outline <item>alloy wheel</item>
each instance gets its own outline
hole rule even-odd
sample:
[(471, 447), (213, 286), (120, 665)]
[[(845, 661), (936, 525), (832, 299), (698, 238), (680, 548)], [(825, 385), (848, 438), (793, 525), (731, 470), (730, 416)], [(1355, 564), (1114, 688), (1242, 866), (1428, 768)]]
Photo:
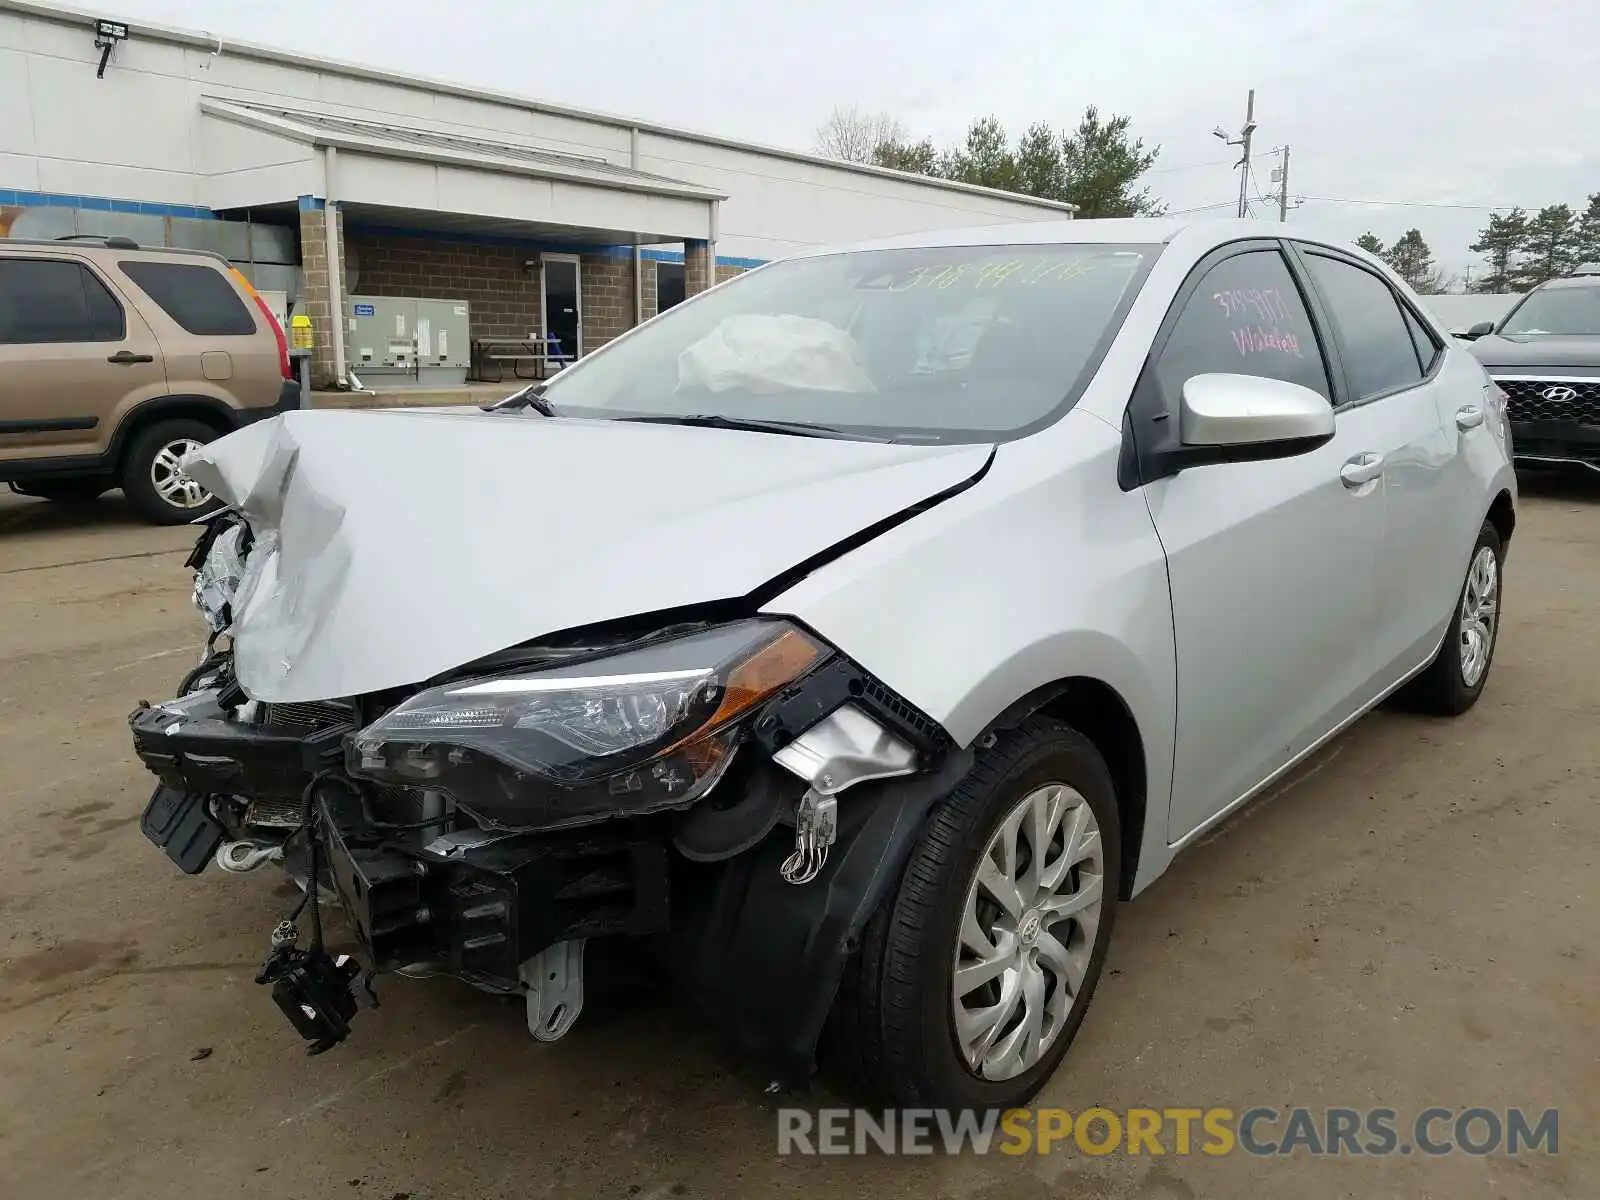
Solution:
[(167, 503), (181, 509), (197, 509), (209, 503), (212, 497), (208, 491), (188, 476), (182, 467), (183, 458), (191, 451), (200, 448), (201, 442), (188, 438), (178, 438), (163, 445), (152, 459), (150, 470), (151, 482), (158, 496)]
[(1470, 567), (1461, 603), (1460, 620), (1460, 666), (1463, 684), (1469, 689), (1477, 686), (1487, 669), (1494, 644), (1498, 611), (1498, 564), (1493, 548), (1480, 545)]
[(1104, 854), (1099, 825), (1087, 800), (1074, 788), (1054, 781), (1033, 789), (1008, 812), (984, 849), (967, 890), (953, 966), (952, 1013), (957, 1043), (970, 1071), (987, 1080), (1007, 1080), (1022, 1074), (1038, 1064), (1061, 1034), (1083, 989), (1104, 902)]

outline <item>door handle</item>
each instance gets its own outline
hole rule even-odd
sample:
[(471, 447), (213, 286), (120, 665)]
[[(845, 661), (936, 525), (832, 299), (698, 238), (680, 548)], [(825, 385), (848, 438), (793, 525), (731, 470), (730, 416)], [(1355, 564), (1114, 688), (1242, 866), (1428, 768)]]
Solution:
[(155, 362), (153, 356), (146, 354), (135, 354), (124, 349), (108, 357), (106, 362), (118, 365), (146, 364)]
[(1340, 468), (1340, 480), (1348, 489), (1356, 489), (1379, 478), (1382, 474), (1384, 461), (1382, 455), (1372, 452), (1365, 452), (1349, 459)]
[(1482, 410), (1476, 406), (1468, 405), (1458, 409), (1454, 419), (1459, 431), (1466, 432), (1483, 424), (1484, 416)]

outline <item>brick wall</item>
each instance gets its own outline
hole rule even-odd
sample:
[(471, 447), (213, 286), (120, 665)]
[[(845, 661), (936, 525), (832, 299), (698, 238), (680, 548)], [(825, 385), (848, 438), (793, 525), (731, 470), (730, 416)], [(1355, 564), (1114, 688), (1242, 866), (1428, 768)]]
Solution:
[(705, 241), (686, 240), (684, 244), (685, 290), (686, 298), (705, 290), (710, 286), (710, 280), (708, 246)]
[(580, 256), (581, 309), (583, 324), (583, 346), (585, 353), (592, 352), (632, 327), (635, 298), (631, 255), (584, 255)]
[[(299, 214), (300, 253), (303, 276), (301, 297), (295, 309), (311, 318), (314, 344), (310, 367), (313, 387), (326, 388), (334, 384), (333, 323), (330, 292), (329, 264), (324, 211), (302, 209)], [(338, 212), (339, 236), (343, 242), (343, 212)]]
[(746, 268), (718, 262), (716, 269), (716, 282), (722, 283), (743, 273)]
[(658, 263), (656, 259), (641, 259), (640, 266), (642, 277), (641, 300), (642, 311), (640, 315), (640, 321), (646, 320), (658, 313), (657, 291)]
[(526, 337), (529, 332), (540, 329), (540, 278), (537, 252), (525, 248), (372, 233), (352, 231), (345, 243), (355, 255), (359, 270), (355, 288), (356, 294), (396, 298), (464, 299), (470, 306), (469, 325), (471, 337)]

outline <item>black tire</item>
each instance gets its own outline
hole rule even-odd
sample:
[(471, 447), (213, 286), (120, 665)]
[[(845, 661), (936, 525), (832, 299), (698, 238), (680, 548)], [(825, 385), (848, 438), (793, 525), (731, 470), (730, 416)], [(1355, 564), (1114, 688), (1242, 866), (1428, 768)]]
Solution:
[[(872, 918), (842, 980), (823, 1046), (824, 1068), (860, 1101), (911, 1107), (1008, 1108), (1026, 1103), (1055, 1071), (1080, 1027), (1105, 961), (1120, 887), (1120, 823), (1112, 782), (1101, 755), (1085, 737), (1060, 722), (1034, 717), (981, 753), (973, 769), (934, 813), (911, 855), (896, 892)], [(1083, 984), (1060, 1032), (1034, 1067), (1008, 1080), (984, 1080), (970, 1070), (956, 1040), (951, 1010), (956, 941), (969, 887), (980, 858), (1004, 817), (1030, 792), (1047, 781), (1069, 784), (1087, 800), (1101, 832), (1103, 873), (1100, 917)]]
[(72, 477), (60, 479), (38, 480), (16, 485), (15, 490), (21, 494), (55, 502), (72, 504), (93, 502), (113, 485), (112, 481), (100, 478)]
[[(1398, 697), (1403, 707), (1435, 715), (1454, 716), (1464, 713), (1476, 703), (1490, 675), (1501, 622), (1498, 608), (1492, 625), (1487, 660), (1475, 683), (1469, 685), (1464, 678), (1461, 651), (1462, 642), (1463, 603), (1467, 593), (1468, 579), (1464, 578), (1443, 643), (1430, 665), (1403, 689)], [(1503, 577), (1504, 549), (1497, 531), (1491, 523), (1484, 522), (1468, 560), (1468, 577), (1481, 551), (1486, 548), (1494, 555), (1497, 601), (1503, 602)]]
[(121, 478), (124, 493), (140, 514), (156, 524), (171, 525), (187, 523), (217, 510), (222, 505), (207, 493), (204, 501), (192, 507), (171, 502), (158, 491), (151, 473), (158, 455), (165, 448), (183, 440), (206, 445), (220, 436), (215, 429), (196, 420), (175, 419), (158, 422), (135, 435), (123, 463)]

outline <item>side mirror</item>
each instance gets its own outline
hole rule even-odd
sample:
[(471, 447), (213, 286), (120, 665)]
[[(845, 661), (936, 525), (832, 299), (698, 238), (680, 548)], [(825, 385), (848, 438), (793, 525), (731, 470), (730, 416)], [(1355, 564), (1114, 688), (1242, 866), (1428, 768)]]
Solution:
[(1494, 329), (1494, 323), (1490, 321), (1483, 321), (1470, 326), (1461, 336), (1467, 340), (1471, 341), (1493, 333)]
[(1179, 407), (1179, 446), (1176, 451), (1183, 466), (1288, 457), (1308, 452), (1332, 439), (1336, 420), (1329, 400), (1313, 390), (1285, 381), (1249, 375), (1210, 373), (1193, 376), (1183, 384)]

